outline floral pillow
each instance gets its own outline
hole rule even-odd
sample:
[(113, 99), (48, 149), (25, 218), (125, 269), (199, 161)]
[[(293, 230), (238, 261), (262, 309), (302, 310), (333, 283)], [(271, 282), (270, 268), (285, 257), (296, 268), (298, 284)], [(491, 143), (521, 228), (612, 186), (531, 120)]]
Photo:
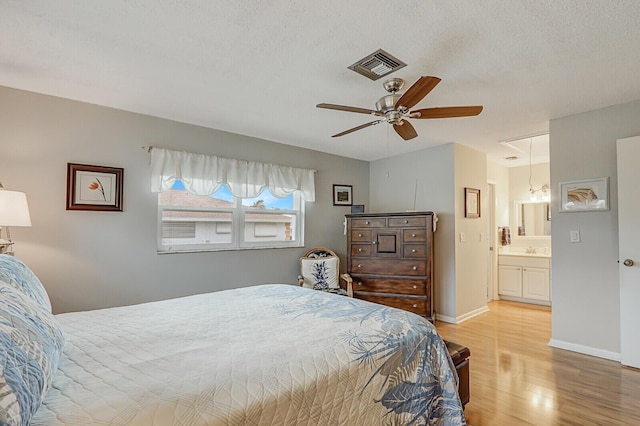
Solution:
[(25, 264), (15, 257), (8, 255), (0, 254), (0, 281), (3, 281), (29, 296), (49, 312), (53, 312), (48, 295), (45, 289), (37, 277)]
[(7, 283), (0, 281), (0, 424), (28, 425), (32, 416), (39, 408), (49, 388), (58, 365), (65, 341), (64, 336), (57, 321), (53, 315), (25, 294)]
[(301, 269), (303, 280), (303, 287), (310, 288), (317, 290), (326, 290), (339, 288), (339, 273), (338, 269), (339, 261), (338, 257), (330, 257), (326, 258), (317, 258), (313, 259), (305, 258), (301, 258)]

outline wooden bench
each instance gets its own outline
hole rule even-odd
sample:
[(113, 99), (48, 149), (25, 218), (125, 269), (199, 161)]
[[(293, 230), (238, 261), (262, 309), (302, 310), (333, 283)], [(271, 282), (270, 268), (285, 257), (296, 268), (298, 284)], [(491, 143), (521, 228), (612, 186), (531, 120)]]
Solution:
[(470, 350), (465, 346), (449, 341), (445, 341), (448, 350), (452, 360), (456, 368), (459, 379), (459, 387), (458, 391), (463, 407), (468, 403), (470, 398), (469, 389), (469, 362)]

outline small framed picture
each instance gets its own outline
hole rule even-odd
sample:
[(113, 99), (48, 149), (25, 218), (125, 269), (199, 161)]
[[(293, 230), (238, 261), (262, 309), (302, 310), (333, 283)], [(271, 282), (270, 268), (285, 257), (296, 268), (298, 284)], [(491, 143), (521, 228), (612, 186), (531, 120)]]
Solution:
[(560, 201), (559, 212), (565, 212), (594, 211), (605, 211), (609, 210), (609, 177), (590, 179), (560, 182), (559, 187)]
[(352, 205), (351, 208), (351, 213), (364, 213), (365, 209), (365, 205), (361, 204), (359, 205)]
[(123, 211), (123, 168), (108, 167), (69, 163), (67, 165), (67, 210), (115, 211)]
[(480, 191), (479, 189), (465, 188), (465, 218), (479, 218), (481, 214)]
[(333, 206), (351, 206), (353, 203), (352, 185), (333, 184)]

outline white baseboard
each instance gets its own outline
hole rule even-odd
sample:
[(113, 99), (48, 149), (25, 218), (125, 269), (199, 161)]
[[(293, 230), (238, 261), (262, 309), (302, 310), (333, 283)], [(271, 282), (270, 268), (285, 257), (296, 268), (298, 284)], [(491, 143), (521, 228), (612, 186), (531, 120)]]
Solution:
[(436, 312), (436, 320), (453, 324), (457, 324), (456, 319), (455, 317), (446, 316), (441, 314), (437, 314)]
[(532, 299), (515, 297), (510, 296), (500, 295), (500, 299), (503, 300), (518, 302), (532, 304), (544, 306), (551, 306), (551, 302), (549, 301), (544, 301)]
[(621, 358), (621, 354), (591, 347), (567, 342), (561, 341), (555, 339), (551, 339), (548, 344), (549, 346), (561, 349), (567, 350), (584, 354), (597, 357), (611, 360), (620, 362)]
[(456, 317), (452, 317), (439, 314), (436, 314), (436, 320), (454, 324), (458, 324), (469, 319), (489, 311), (489, 307), (485, 305), (485, 306), (460, 316)]

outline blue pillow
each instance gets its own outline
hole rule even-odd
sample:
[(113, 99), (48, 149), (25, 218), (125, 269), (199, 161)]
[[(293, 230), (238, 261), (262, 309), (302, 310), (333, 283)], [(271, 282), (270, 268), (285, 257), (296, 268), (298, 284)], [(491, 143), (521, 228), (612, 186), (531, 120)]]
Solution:
[(35, 274), (22, 262), (18, 259), (12, 256), (4, 254), (0, 254), (0, 281), (3, 281), (29, 296), (49, 312), (53, 312), (47, 292)]
[(65, 341), (62, 331), (55, 317), (26, 294), (20, 291), (13, 285), (0, 281), (0, 424), (28, 425), (31, 418), (40, 406), (53, 379)]

